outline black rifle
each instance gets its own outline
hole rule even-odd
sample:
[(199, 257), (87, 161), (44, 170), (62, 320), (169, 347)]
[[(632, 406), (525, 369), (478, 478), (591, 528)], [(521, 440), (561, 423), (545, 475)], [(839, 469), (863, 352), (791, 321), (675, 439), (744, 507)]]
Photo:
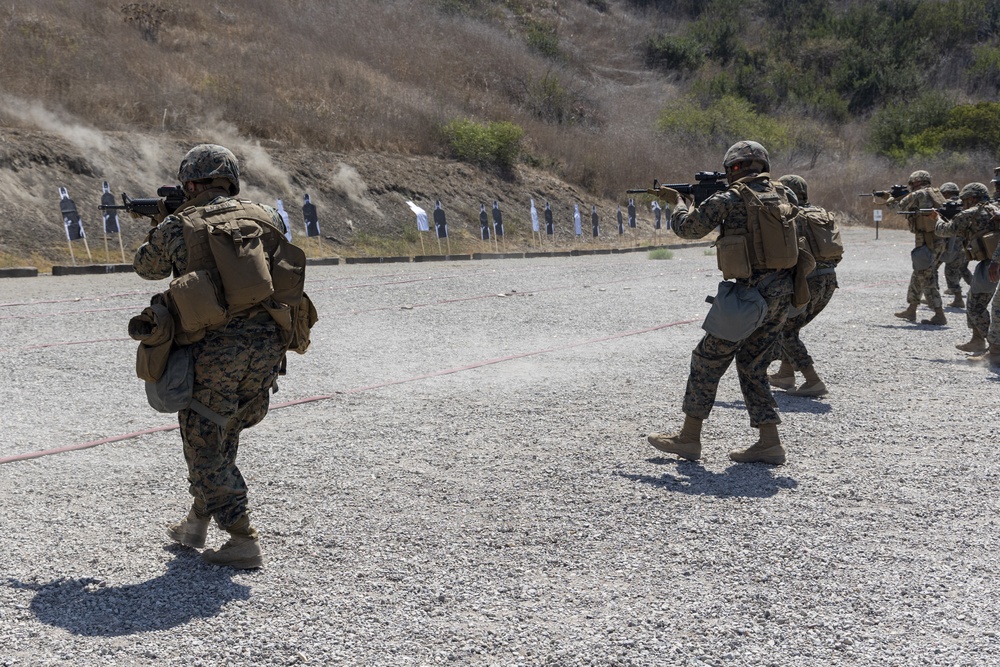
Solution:
[(168, 214), (174, 213), (186, 200), (181, 186), (162, 186), (157, 189), (157, 197), (151, 198), (130, 198), (126, 193), (122, 193), (122, 205), (100, 205), (99, 210), (122, 210), (139, 215), (152, 218), (160, 214), (160, 202), (162, 201)]
[(695, 207), (714, 194), (727, 190), (729, 185), (724, 172), (703, 171), (695, 174), (695, 184), (661, 184), (654, 180), (653, 187), (649, 189), (633, 189), (627, 190), (627, 194), (647, 194), (658, 197), (662, 188), (672, 189), (684, 195), (693, 197)]
[(882, 197), (888, 195), (895, 199), (898, 199), (909, 194), (909, 190), (907, 186), (901, 185), (892, 185), (888, 191), (884, 190), (874, 190), (870, 193), (862, 193), (857, 196), (862, 197), (871, 197), (875, 196)]
[(923, 208), (915, 210), (903, 211), (896, 212), (901, 215), (916, 215), (923, 213), (937, 212), (943, 219), (949, 221), (955, 217), (958, 213), (964, 210), (960, 200), (948, 200), (940, 208)]

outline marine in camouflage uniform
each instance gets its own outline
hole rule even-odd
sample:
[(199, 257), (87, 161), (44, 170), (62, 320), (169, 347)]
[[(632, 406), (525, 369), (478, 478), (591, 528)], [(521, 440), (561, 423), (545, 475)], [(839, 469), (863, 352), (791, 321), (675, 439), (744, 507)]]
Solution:
[[(720, 380), (735, 358), (738, 377), (752, 427), (759, 429), (759, 440), (747, 449), (730, 451), (730, 459), (739, 462), (785, 463), (786, 452), (778, 437), (777, 426), (780, 421), (766, 375), (771, 352), (785, 321), (793, 290), (792, 270), (755, 269), (749, 278), (737, 282), (757, 288), (767, 303), (768, 310), (763, 323), (745, 339), (734, 342), (706, 333), (692, 352), (688, 379), (683, 404), (685, 419), (680, 433), (673, 435), (655, 433), (648, 436), (649, 443), (661, 452), (672, 453), (689, 460), (701, 458), (701, 426), (712, 410)], [(671, 190), (664, 197), (673, 207), (671, 227), (680, 238), (695, 239), (704, 237), (721, 225), (727, 230), (745, 231), (748, 227), (748, 213), (742, 197), (737, 190), (731, 188), (713, 195), (692, 209)], [(769, 176), (769, 158), (764, 147), (753, 141), (740, 141), (728, 150), (723, 161), (730, 184), (740, 180), (753, 190), (762, 193), (776, 190), (784, 197), (784, 188), (772, 186)]]
[[(207, 550), (201, 555), (210, 562), (241, 568), (259, 567), (262, 563), (257, 532), (250, 523), (247, 507), (247, 485), (236, 463), (241, 430), (259, 423), (269, 410), (269, 392), (277, 376), (285, 351), (285, 342), (277, 324), (266, 311), (250, 310), (236, 316), (219, 328), (208, 330), (202, 339), (190, 345), (194, 362), (195, 400), (228, 419), (225, 428), (189, 408), (179, 412), (178, 417), (193, 504), (187, 518), (168, 529), (169, 536), (179, 543), (199, 548), (204, 546), (210, 518), (214, 518), (218, 526), (230, 533), (230, 539), (220, 550)], [(235, 155), (221, 146), (207, 144), (194, 147), (182, 161), (178, 176), (189, 199), (181, 208), (200, 207), (221, 203), (239, 192), (239, 173)], [(149, 231), (146, 241), (137, 251), (132, 265), (141, 277), (155, 281), (188, 272), (188, 251), (185, 242), (181, 215), (168, 215)], [(267, 206), (278, 230), (285, 227), (277, 211)]]
[[(1000, 364), (1000, 296), (1000, 288), (994, 294), (990, 310), (990, 325), (986, 336), (988, 348), (983, 352), (969, 357), (969, 361), (987, 361), (995, 365)], [(988, 269), (989, 280), (996, 282), (1000, 281), (1000, 246), (998, 246), (991, 259)], [(995, 192), (994, 202), (1000, 203), (1000, 167), (995, 167), (993, 181)]]
[[(966, 246), (970, 246), (974, 239), (987, 232), (1000, 230), (1000, 222), (994, 220), (999, 210), (989, 202), (990, 197), (987, 187), (981, 183), (970, 183), (963, 187), (960, 196), (964, 209), (949, 221), (939, 220), (936, 224), (935, 235), (946, 238), (961, 238)], [(970, 291), (966, 307), (967, 323), (972, 332), (972, 338), (968, 343), (955, 345), (959, 350), (970, 352), (983, 352), (986, 348), (986, 335), (990, 327), (990, 315), (988, 308), (996, 287), (988, 290), (977, 284), (977, 288)], [(986, 267), (977, 267), (977, 271), (984, 271)]]
[(933, 258), (930, 268), (912, 271), (907, 296), (908, 308), (894, 314), (898, 317), (912, 322), (916, 321), (916, 311), (923, 297), (935, 313), (933, 318), (922, 320), (922, 324), (943, 325), (947, 323), (938, 283), (938, 271), (946, 246), (946, 241), (930, 232), (919, 232), (914, 227), (915, 219), (921, 209), (937, 209), (944, 198), (938, 189), (932, 187), (930, 174), (922, 169), (911, 173), (908, 183), (910, 193), (897, 200), (887, 195), (886, 207), (897, 212), (912, 212), (916, 214), (910, 218), (911, 232), (915, 234), (915, 249), (926, 245), (932, 250)]
[[(946, 246), (944, 275), (947, 287), (944, 293), (953, 295), (953, 300), (948, 307), (965, 308), (963, 298), (961, 281), (964, 280), (971, 288), (972, 282), (972, 274), (968, 267), (969, 262), (961, 236), (955, 236), (950, 238)], [(960, 188), (954, 182), (945, 182), (940, 188), (941, 194), (948, 199), (958, 201)]]
[[(800, 336), (801, 329), (808, 324), (825, 309), (838, 286), (836, 270), (840, 260), (825, 260), (816, 258), (816, 267), (807, 277), (810, 299), (802, 311), (787, 318), (772, 357), (781, 361), (778, 372), (767, 377), (771, 385), (786, 390), (790, 395), (807, 396), (822, 396), (828, 392), (815, 369), (814, 362)], [(812, 212), (826, 215), (826, 210), (808, 202), (808, 185), (802, 177), (795, 175), (785, 175), (778, 180), (794, 194), (799, 204), (799, 215), (795, 218), (799, 237), (809, 237), (811, 233), (805, 214)], [(799, 389), (795, 388), (795, 370), (803, 373), (805, 381)]]

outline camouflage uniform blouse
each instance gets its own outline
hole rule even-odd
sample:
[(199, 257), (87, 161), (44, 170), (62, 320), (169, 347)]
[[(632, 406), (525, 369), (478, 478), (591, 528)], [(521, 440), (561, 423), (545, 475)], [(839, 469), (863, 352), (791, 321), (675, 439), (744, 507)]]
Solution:
[(998, 214), (997, 208), (989, 204), (978, 204), (962, 211), (949, 221), (939, 219), (935, 227), (935, 236), (946, 237), (958, 236), (964, 238), (966, 242), (988, 231), (1000, 230), (1000, 221), (994, 223), (994, 216)]
[[(679, 237), (687, 239), (701, 239), (718, 227), (729, 229), (746, 230), (748, 225), (747, 212), (742, 196), (735, 189), (731, 188), (711, 196), (693, 209), (689, 209), (686, 203), (681, 199), (675, 207), (671, 215), (671, 226)], [(760, 290), (765, 300), (793, 293), (792, 274), (790, 270), (780, 270), (778, 275)], [(754, 191), (762, 193), (767, 191), (770, 184), (769, 174), (763, 173), (757, 177), (743, 182)], [(755, 286), (764, 278), (774, 273), (773, 269), (755, 269), (749, 279), (736, 281), (745, 284)], [(786, 189), (780, 185), (775, 187), (778, 193), (787, 199)]]
[(920, 209), (936, 209), (938, 205), (933, 198), (931, 192), (936, 189), (931, 186), (927, 186), (906, 195), (898, 200), (890, 197), (885, 203), (887, 207), (895, 212), (906, 211), (916, 211)]

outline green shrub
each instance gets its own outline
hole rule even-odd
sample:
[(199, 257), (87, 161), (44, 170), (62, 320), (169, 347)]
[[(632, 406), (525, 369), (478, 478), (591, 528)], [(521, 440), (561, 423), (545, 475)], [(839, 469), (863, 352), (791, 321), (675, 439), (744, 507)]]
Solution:
[(648, 254), (648, 259), (655, 260), (668, 260), (673, 258), (673, 253), (670, 249), (664, 248), (657, 248), (649, 251)]
[(645, 64), (650, 67), (668, 71), (677, 71), (683, 73), (688, 73), (698, 69), (705, 62), (705, 53), (700, 43), (691, 37), (660, 35), (647, 38), (644, 48)]
[[(870, 123), (869, 143), (872, 149), (877, 152), (899, 160), (909, 153), (918, 152), (925, 155), (940, 150), (933, 148), (933, 141), (928, 137), (918, 144), (913, 143), (913, 138), (930, 128), (944, 126), (948, 119), (952, 104), (945, 94), (936, 92), (930, 92), (917, 97), (907, 104), (887, 105), (874, 114)], [(911, 141), (910, 146), (906, 147), (907, 140)]]
[(443, 133), (454, 156), (458, 159), (487, 168), (493, 168), (505, 172), (512, 170), (519, 156), (524, 132), (520, 126), (510, 122), (490, 122), (486, 124), (480, 124), (468, 119), (456, 119), (444, 126)]
[(559, 41), (556, 28), (544, 22), (533, 19), (526, 19), (526, 37), (528, 46), (535, 51), (547, 57), (554, 58), (558, 58), (561, 54), (559, 46)]
[(942, 125), (926, 128), (918, 134), (904, 138), (902, 147), (904, 154), (933, 155), (945, 150), (959, 152), (983, 151), (995, 155), (1000, 155), (1000, 103), (992, 102), (983, 102), (975, 104), (957, 106), (948, 111), (947, 119)]
[(967, 72), (969, 79), (969, 88), (981, 93), (994, 94), (1000, 91), (1000, 48), (995, 46), (975, 45), (972, 50), (973, 61)]
[(657, 125), (660, 131), (699, 141), (706, 145), (729, 145), (739, 140), (751, 138), (762, 143), (771, 151), (780, 151), (789, 145), (789, 132), (775, 119), (757, 113), (747, 100), (733, 95), (724, 95), (703, 107), (694, 97), (683, 98), (667, 106), (661, 111)]

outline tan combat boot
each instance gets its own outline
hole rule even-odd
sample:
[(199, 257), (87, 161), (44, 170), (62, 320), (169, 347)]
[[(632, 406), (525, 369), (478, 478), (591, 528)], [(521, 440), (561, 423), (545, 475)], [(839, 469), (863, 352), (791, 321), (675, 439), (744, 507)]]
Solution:
[(995, 365), (1000, 363), (1000, 345), (990, 343), (987, 349), (980, 353), (967, 357), (968, 360), (974, 362), (987, 362)]
[(969, 342), (962, 344), (957, 344), (956, 348), (961, 351), (972, 353), (978, 353), (986, 351), (988, 347), (985, 338), (978, 329), (972, 329), (972, 336)]
[(943, 308), (935, 308), (935, 313), (931, 319), (922, 319), (920, 324), (941, 326), (947, 324), (947, 320)]
[(780, 365), (776, 374), (770, 375), (768, 377), (769, 384), (776, 388), (787, 390), (795, 388), (795, 371), (791, 364), (783, 360)]
[(210, 517), (200, 518), (193, 507), (185, 519), (168, 527), (168, 536), (177, 543), (194, 548), (201, 548), (205, 546)]
[(677, 434), (671, 435), (660, 433), (649, 434), (646, 439), (653, 447), (662, 452), (673, 454), (685, 459), (693, 461), (699, 459), (701, 455), (701, 448), (700, 435), (703, 421), (686, 415), (681, 431)]
[(916, 316), (917, 304), (910, 304), (905, 310), (895, 313), (895, 317), (907, 320), (911, 322), (916, 322)]
[(949, 305), (950, 307), (957, 308), (964, 308), (965, 304), (962, 293), (961, 288), (955, 289), (953, 301)]
[(749, 448), (741, 450), (734, 450), (729, 453), (729, 457), (732, 461), (749, 463), (756, 462), (778, 465), (784, 464), (786, 460), (786, 451), (780, 442), (776, 424), (767, 424), (759, 427), (760, 436), (757, 442)]
[(244, 515), (237, 523), (227, 529), (231, 538), (219, 549), (208, 549), (202, 553), (202, 559), (211, 564), (231, 567), (235, 569), (253, 569), (262, 567), (263, 559), (257, 531), (250, 525), (249, 518)]
[(786, 392), (791, 396), (814, 397), (822, 396), (827, 394), (827, 389), (812, 365), (801, 369), (806, 381), (797, 389), (791, 389)]

